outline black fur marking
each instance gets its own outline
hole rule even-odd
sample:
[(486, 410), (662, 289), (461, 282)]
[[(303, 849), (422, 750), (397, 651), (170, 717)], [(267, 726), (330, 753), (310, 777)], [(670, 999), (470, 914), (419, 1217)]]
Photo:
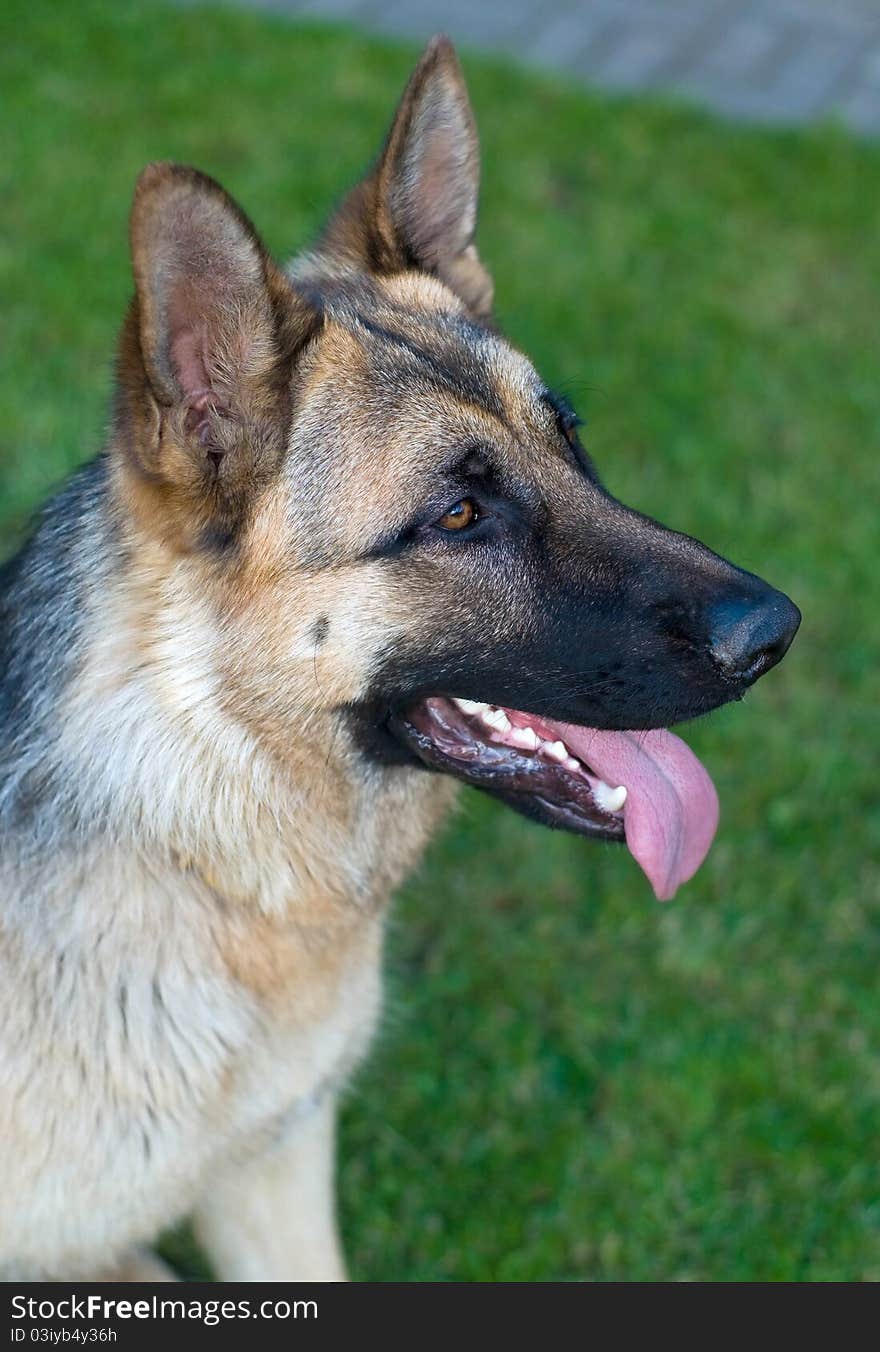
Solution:
[(24, 829), (35, 843), (51, 819), (56, 830), (67, 818), (69, 799), (60, 792), (51, 752), (57, 736), (57, 704), (79, 661), (84, 610), (83, 597), (91, 586), (100, 588), (102, 576), (118, 557), (118, 543), (103, 507), (108, 490), (107, 457), (100, 456), (80, 469), (41, 513), (32, 536), (0, 570), (0, 727), (0, 782), (5, 792), (0, 831)]
[(324, 615), (317, 618), (312, 627), (312, 634), (314, 641), (316, 647), (321, 645), (326, 640), (330, 626), (329, 616)]
[[(458, 548), (480, 541), (488, 543), (507, 539), (523, 539), (530, 529), (539, 528), (546, 514), (536, 493), (528, 497), (524, 491), (519, 498), (501, 487), (495, 470), (483, 448), (469, 447), (465, 453), (454, 458), (446, 470), (437, 469), (438, 481), (431, 498), (410, 520), (393, 528), (362, 555), (361, 559), (396, 558), (408, 551), (428, 534), (443, 535), (449, 548)], [(474, 524), (459, 532), (442, 531), (438, 525), (439, 519), (454, 503), (466, 498), (475, 498), (479, 514)]]
[[(456, 342), (440, 342), (437, 347), (428, 348), (403, 334), (377, 323), (361, 313), (357, 316), (360, 326), (373, 337), (417, 360), (431, 382), (462, 399), (486, 410), (502, 420), (507, 414), (502, 398), (479, 360), (475, 358), (471, 347), (456, 334)], [(467, 326), (471, 333), (462, 337), (473, 342), (473, 335), (481, 332), (474, 326)]]
[(128, 1015), (127, 1011), (128, 1001), (128, 992), (125, 984), (121, 982), (118, 992), (118, 999), (123, 1035), (123, 1040), (127, 1043), (129, 1038)]
[[(584, 484), (584, 513), (515, 537), (507, 530), (490, 555), (475, 555), (475, 596), (462, 586), (453, 602), (455, 623), (439, 608), (433, 631), (422, 614), (422, 632), (396, 642), (376, 668), (371, 692), (355, 722), (359, 743), (367, 754), (394, 765), (410, 759), (390, 746), (389, 716), (404, 715), (427, 696), (440, 694), (475, 699), (587, 727), (636, 730), (666, 727), (701, 715), (741, 695), (756, 677), (752, 672), (723, 670), (713, 659), (712, 640), (719, 609), (732, 605), (787, 620), (794, 608), (767, 584), (719, 558), (701, 545), (623, 507), (597, 486)], [(510, 577), (517, 577), (516, 610), (506, 634), (484, 624), (484, 614), (510, 611)], [(778, 661), (786, 643), (770, 652), (766, 661)]]
[(581, 425), (581, 420), (566, 398), (548, 389), (541, 394), (541, 400), (551, 408), (558, 422), (560, 429), (567, 438), (574, 429)]
[(580, 442), (577, 429), (584, 424), (569, 402), (561, 395), (547, 389), (540, 396), (542, 402), (549, 406), (555, 417), (558, 428), (579, 468), (594, 482), (599, 482), (598, 473), (591, 459)]
[(220, 556), (227, 554), (237, 544), (237, 532), (233, 528), (215, 523), (210, 523), (200, 533), (198, 539), (198, 548), (205, 553)]

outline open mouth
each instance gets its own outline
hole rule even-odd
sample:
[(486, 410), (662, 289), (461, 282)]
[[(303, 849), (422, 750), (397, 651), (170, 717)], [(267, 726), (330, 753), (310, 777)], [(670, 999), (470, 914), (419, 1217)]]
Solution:
[(718, 825), (718, 799), (709, 774), (683, 741), (666, 731), (620, 732), (581, 727), (504, 707), (467, 699), (431, 695), (391, 721), (393, 730), (427, 766), (463, 779), (502, 798), (507, 804), (550, 825), (599, 839), (625, 842), (649, 879), (659, 900), (669, 899), (703, 862)]

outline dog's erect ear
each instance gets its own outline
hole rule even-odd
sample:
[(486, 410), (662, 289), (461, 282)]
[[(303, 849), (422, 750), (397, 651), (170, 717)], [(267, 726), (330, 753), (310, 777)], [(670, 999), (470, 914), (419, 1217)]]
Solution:
[[(265, 477), (281, 450), (293, 356), (317, 327), (316, 315), (272, 261), (247, 218), (218, 184), (195, 170), (171, 164), (154, 164), (145, 169), (137, 183), (131, 217), (131, 240), (136, 299), (123, 340), (120, 376), (129, 405), (146, 401), (153, 409), (151, 438), (137, 437), (138, 459), (154, 477), (194, 491), (208, 487), (216, 503), (239, 501), (252, 480)], [(145, 419), (130, 407), (129, 416), (144, 433)]]
[(368, 178), (352, 191), (328, 229), (320, 247), (321, 254), (337, 253), (384, 274), (415, 267), (437, 276), (460, 296), (474, 316), (487, 317), (492, 305), (492, 283), (472, 243), (477, 219), (479, 183), (479, 147), (474, 119), (459, 62), (451, 42), (442, 36), (431, 39), (408, 83), (377, 166)]

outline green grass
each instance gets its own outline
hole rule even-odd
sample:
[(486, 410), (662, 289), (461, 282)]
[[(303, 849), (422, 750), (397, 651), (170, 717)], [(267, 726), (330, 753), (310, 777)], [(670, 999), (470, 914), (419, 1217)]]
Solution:
[[(719, 838), (704, 869), (670, 906), (658, 907), (629, 857), (534, 828), (473, 794), (397, 903), (391, 932), (389, 1008), (382, 1037), (347, 1101), (342, 1142), (342, 1219), (353, 1272), (359, 1279), (628, 1279), (805, 1280), (880, 1279), (880, 1024), (878, 630), (880, 152), (833, 129), (787, 134), (733, 128), (686, 109), (598, 98), (477, 59), (466, 62), (486, 155), (481, 246), (497, 277), (500, 321), (551, 381), (574, 395), (609, 486), (634, 505), (700, 538), (789, 591), (805, 614), (791, 657), (748, 697), (687, 733), (715, 775), (724, 808)], [(131, 184), (145, 160), (168, 157), (193, 162), (223, 180), (282, 255), (302, 244), (375, 151), (414, 53), (343, 32), (302, 28), (248, 14), (13, 0), (4, 7), (2, 51), (0, 482), (4, 547), (11, 547), (32, 507), (102, 439), (116, 329), (130, 290), (125, 235)]]

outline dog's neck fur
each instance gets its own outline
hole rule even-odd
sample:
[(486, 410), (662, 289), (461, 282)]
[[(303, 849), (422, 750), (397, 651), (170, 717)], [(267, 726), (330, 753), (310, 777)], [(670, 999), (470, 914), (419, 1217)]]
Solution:
[[(98, 502), (78, 515), (50, 507), (39, 532), (56, 536), (53, 571), (39, 579), (27, 576), (27, 554), (4, 602), (13, 619), (4, 695), (10, 701), (13, 666), (28, 683), (28, 721), (6, 751), (0, 814), (30, 863), (87, 847), (139, 855), (148, 867), (194, 876), (226, 899), (276, 914), (316, 896), (369, 909), (381, 903), (413, 864), (454, 793), (453, 784), (417, 771), (359, 768), (345, 713), (303, 703), (283, 755), (232, 713), (216, 663), (217, 626), (192, 563), (132, 534), (137, 529), (114, 501), (111, 460), (87, 468), (60, 497), (71, 497), (84, 477)], [(37, 636), (50, 591), (56, 592), (52, 611), (67, 617), (57, 645), (55, 670), (28, 671), (27, 638)], [(89, 575), (79, 569), (80, 536), (90, 532)], [(124, 562), (137, 555), (137, 569)]]

